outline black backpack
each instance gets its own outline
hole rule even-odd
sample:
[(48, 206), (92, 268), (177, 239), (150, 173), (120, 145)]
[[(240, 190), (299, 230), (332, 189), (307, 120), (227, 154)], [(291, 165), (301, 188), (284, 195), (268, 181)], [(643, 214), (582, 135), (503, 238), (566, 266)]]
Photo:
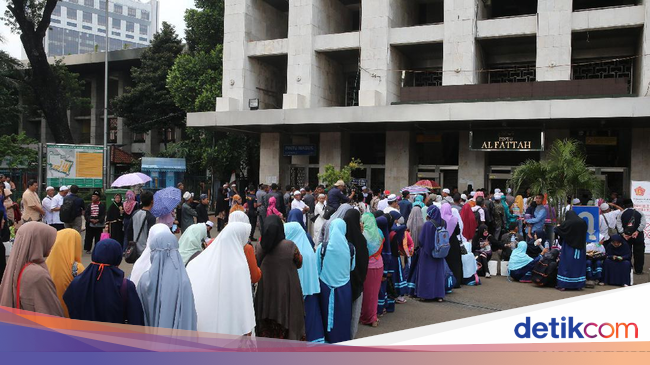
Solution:
[(76, 217), (74, 213), (74, 203), (75, 197), (71, 196), (66, 196), (63, 201), (60, 211), (60, 220), (65, 223), (72, 223)]

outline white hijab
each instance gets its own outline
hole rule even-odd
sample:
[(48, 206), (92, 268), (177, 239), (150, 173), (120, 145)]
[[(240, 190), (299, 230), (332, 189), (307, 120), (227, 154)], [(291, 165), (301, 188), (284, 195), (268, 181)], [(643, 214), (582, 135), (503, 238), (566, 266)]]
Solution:
[(242, 211), (236, 211), (229, 214), (228, 220), (230, 223), (235, 222), (246, 223), (250, 223), (250, 220), (247, 214)]
[(158, 235), (163, 232), (169, 232), (170, 228), (164, 224), (160, 223), (151, 227), (147, 240), (146, 246), (142, 254), (134, 264), (131, 274), (130, 279), (137, 289), (139, 280), (141, 279), (142, 275), (150, 269), (151, 265), (151, 251), (149, 247), (154, 238)]
[(188, 264), (187, 271), (193, 289), (198, 321), (198, 331), (239, 336), (252, 332), (255, 326), (255, 316), (251, 291), (251, 283), (250, 272), (243, 248), (248, 241), (251, 228), (251, 224), (231, 221), (207, 249)]

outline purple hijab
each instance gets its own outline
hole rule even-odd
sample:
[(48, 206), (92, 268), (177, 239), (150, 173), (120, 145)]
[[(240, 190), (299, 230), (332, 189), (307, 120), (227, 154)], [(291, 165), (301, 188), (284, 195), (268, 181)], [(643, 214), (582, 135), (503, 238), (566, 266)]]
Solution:
[(446, 221), (447, 225), (449, 231), (452, 232), (454, 231), (456, 226), (458, 223), (457, 218), (453, 216), (452, 207), (451, 209), (451, 204), (443, 204), (441, 208), (440, 207), (441, 215), (442, 219)]

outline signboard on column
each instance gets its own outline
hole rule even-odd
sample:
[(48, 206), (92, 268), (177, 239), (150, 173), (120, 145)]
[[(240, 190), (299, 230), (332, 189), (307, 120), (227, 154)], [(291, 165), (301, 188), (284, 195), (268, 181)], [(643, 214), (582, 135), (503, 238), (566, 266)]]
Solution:
[(600, 241), (599, 214), (599, 207), (591, 206), (573, 206), (572, 209), (575, 213), (587, 223), (587, 243), (595, 243)]
[(631, 181), (631, 198), (636, 210), (645, 215), (646, 225), (644, 228), (645, 250), (646, 253), (650, 253), (650, 181)]
[(81, 188), (101, 188), (103, 185), (103, 146), (79, 145), (47, 144), (47, 185), (55, 187), (75, 185)]

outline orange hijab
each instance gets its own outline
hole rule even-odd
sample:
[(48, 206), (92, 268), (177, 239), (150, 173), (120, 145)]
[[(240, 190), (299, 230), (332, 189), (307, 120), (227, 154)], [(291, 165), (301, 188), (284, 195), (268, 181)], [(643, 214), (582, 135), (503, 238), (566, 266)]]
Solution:
[(63, 295), (74, 278), (73, 273), (73, 264), (77, 262), (77, 275), (82, 274), (84, 267), (81, 262), (82, 249), (80, 233), (73, 229), (65, 229), (58, 232), (55, 242), (50, 254), (46, 260), (46, 264), (56, 288), (57, 294), (63, 308), (65, 316), (69, 318), (68, 308), (63, 300)]

